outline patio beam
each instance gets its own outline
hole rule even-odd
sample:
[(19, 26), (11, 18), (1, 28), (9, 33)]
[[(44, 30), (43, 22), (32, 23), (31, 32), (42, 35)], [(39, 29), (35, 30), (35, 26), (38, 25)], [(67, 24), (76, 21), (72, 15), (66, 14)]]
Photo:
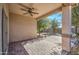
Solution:
[(62, 6), (59, 7), (54, 10), (52, 10), (36, 18), (34, 19), (38, 19), (46, 17), (54, 13), (61, 12), (62, 10)]
[(63, 16), (62, 25), (62, 54), (69, 54), (71, 50), (71, 46), (70, 42), (71, 38), (71, 4), (63, 4), (62, 11)]

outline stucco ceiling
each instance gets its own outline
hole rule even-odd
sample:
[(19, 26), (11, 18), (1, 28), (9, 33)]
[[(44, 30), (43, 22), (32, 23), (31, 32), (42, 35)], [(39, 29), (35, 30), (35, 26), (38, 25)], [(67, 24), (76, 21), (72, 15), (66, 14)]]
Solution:
[[(34, 4), (30, 4), (35, 8), (39, 10), (36, 11), (40, 14), (33, 15), (34, 18), (40, 17), (40, 16), (45, 14), (49, 12), (50, 11), (54, 10), (60, 7), (62, 5), (59, 3), (32, 3)], [(12, 13), (23, 15), (24, 11), (20, 10), (21, 6), (20, 6), (17, 4), (9, 4), (9, 9), (11, 14)], [(28, 3), (23, 4), (30, 7), (29, 3)], [(29, 15), (25, 15), (23, 16), (27, 16)]]

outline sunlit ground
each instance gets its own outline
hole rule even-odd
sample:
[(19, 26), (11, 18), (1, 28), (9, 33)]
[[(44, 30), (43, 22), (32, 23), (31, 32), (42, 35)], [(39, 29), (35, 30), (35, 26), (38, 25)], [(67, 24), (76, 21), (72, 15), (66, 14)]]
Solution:
[(39, 38), (38, 38), (35, 40), (29, 41), (26, 43), (24, 42), (22, 43), (26, 51), (31, 55), (60, 55), (61, 53), (62, 47), (61, 43), (62, 45), (62, 40), (61, 42), (62, 38), (61, 36), (52, 35), (50, 36)]

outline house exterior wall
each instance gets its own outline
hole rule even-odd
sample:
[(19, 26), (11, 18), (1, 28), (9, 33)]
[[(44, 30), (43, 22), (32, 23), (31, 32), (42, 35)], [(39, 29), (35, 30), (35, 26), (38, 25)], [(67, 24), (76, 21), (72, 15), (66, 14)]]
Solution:
[(9, 37), (10, 35), (9, 39), (10, 37), (10, 42), (20, 41), (29, 39), (37, 37), (37, 23), (35, 19), (34, 19), (30, 16), (24, 16), (16, 14), (10, 13), (10, 18), (9, 25), (10, 23), (9, 28), (9, 32), (10, 30), (9, 35), (10, 33)]

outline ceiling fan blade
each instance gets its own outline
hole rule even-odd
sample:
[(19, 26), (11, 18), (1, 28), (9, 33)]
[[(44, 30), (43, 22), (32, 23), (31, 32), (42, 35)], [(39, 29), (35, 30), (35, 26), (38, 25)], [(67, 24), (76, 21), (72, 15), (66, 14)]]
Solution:
[(21, 10), (26, 11), (28, 10), (21, 8), (20, 7)]
[(29, 13), (24, 13), (24, 15), (27, 14)]
[(29, 7), (24, 5), (20, 3), (17, 5), (19, 5), (25, 8), (30, 9)]
[(39, 10), (33, 7), (30, 9), (33, 11), (37, 10), (35, 11)]
[(38, 14), (40, 13), (34, 12), (31, 13)]
[(32, 13), (28, 13), (32, 16), (33, 16)]
[(33, 9), (37, 11), (39, 9), (35, 8)]
[(32, 16), (34, 15), (31, 13), (24, 13), (25, 14), (23, 15), (28, 14)]

